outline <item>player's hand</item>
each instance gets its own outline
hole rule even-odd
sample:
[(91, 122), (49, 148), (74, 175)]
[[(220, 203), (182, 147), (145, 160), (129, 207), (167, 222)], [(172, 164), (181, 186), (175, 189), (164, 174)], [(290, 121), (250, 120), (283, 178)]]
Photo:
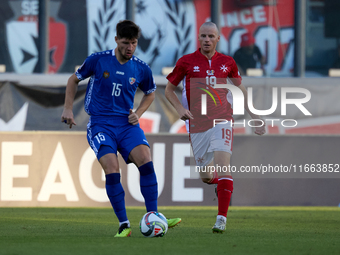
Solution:
[(254, 125), (258, 127), (255, 127), (255, 129), (254, 133), (258, 135), (262, 135), (266, 133), (265, 125), (265, 121), (263, 120), (259, 121), (261, 120), (256, 120), (258, 121), (255, 121)]
[(134, 112), (133, 111), (131, 108), (130, 111), (128, 118), (129, 123), (133, 125), (137, 125), (139, 122), (139, 116)]
[(72, 125), (76, 125), (76, 123), (75, 123), (73, 114), (72, 110), (68, 109), (64, 109), (61, 117), (61, 122), (65, 123), (65, 124), (69, 125), (69, 128), (72, 128)]
[(188, 119), (194, 119), (194, 118), (191, 112), (187, 109), (186, 110), (183, 106), (183, 108), (179, 110), (178, 114), (180, 115), (180, 119), (184, 121), (186, 121)]

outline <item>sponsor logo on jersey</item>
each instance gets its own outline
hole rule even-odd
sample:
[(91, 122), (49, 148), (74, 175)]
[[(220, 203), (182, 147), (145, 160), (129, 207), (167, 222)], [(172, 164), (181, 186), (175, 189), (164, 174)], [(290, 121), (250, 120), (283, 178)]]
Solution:
[(214, 70), (208, 70), (206, 71), (207, 75), (214, 75)]
[(194, 66), (193, 71), (194, 72), (200, 72), (199, 67), (200, 66)]
[(129, 80), (130, 85), (133, 85), (135, 83), (136, 79), (132, 77), (130, 77)]
[(116, 74), (123, 75), (124, 75), (124, 72), (120, 71), (116, 71)]
[(107, 71), (104, 71), (103, 76), (106, 80), (110, 75), (111, 74)]

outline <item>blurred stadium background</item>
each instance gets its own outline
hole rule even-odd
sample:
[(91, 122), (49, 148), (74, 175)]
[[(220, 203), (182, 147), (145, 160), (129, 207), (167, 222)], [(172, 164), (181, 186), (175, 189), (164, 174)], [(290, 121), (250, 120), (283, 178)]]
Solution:
[[(275, 119), (274, 125), (267, 121), (268, 135), (261, 137), (253, 136), (251, 128), (235, 127), (234, 152), (232, 164), (238, 167), (246, 165), (305, 166), (320, 164), (339, 166), (340, 103), (339, 98), (340, 70), (338, 66), (340, 27), (335, 24), (340, 24), (340, 4), (336, 1), (322, 0), (132, 0), (1, 0), (0, 10), (0, 206), (109, 206), (105, 191), (102, 173), (93, 153), (88, 146), (85, 135), (88, 117), (82, 108), (87, 81), (81, 83), (75, 101), (74, 112), (77, 125), (71, 131), (60, 122), (67, 79), (90, 53), (114, 48), (115, 24), (126, 18), (133, 20), (143, 29), (136, 55), (149, 64), (153, 72), (158, 87), (155, 101), (140, 121), (150, 142), (159, 182), (160, 205), (215, 205), (213, 188), (201, 183), (190, 171), (190, 147), (184, 124), (164, 97), (167, 72), (174, 66), (178, 58), (194, 51), (198, 48), (197, 34), (199, 26), (208, 19), (217, 23), (221, 31), (221, 40), (218, 46), (220, 52), (232, 56), (239, 47), (242, 34), (248, 31), (253, 35), (265, 61), (263, 69), (249, 70), (248, 76), (243, 76), (243, 84), (253, 88), (255, 109), (269, 109), (272, 104), (273, 88), (294, 87), (305, 88), (311, 92), (311, 100), (304, 105), (313, 115), (305, 116), (296, 106), (288, 106), (286, 115), (282, 117), (280, 105), (267, 119)], [(340, 172), (324, 175), (310, 172), (305, 174), (284, 174), (235, 176), (235, 190), (232, 201), (232, 205), (317, 205), (338, 206), (340, 202)], [(125, 188), (127, 205), (143, 205), (139, 189), (137, 169), (131, 165), (127, 166), (120, 160), (123, 176), (122, 181)], [(294, 127), (285, 127), (279, 123), (285, 119), (295, 119), (298, 124)], [(136, 99), (137, 103), (142, 95), (138, 92)], [(235, 116), (241, 120), (248, 116)]]

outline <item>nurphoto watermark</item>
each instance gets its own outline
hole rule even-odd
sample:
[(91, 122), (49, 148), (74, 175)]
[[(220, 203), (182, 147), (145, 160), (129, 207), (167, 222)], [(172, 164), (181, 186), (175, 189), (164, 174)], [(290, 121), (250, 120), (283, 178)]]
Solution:
[[(310, 91), (304, 88), (287, 87), (283, 87), (281, 90), (281, 115), (286, 117), (287, 113), (287, 105), (294, 105), (306, 116), (310, 116), (312, 115), (306, 108), (303, 104), (309, 102), (311, 98), (311, 94)], [(269, 119), (253, 119), (246, 121), (246, 120), (235, 122), (232, 120), (229, 121), (225, 119), (213, 119), (213, 127), (217, 124), (225, 124), (229, 122), (233, 125), (239, 125), (245, 127), (247, 125), (250, 127), (260, 127), (268, 123), (273, 127), (274, 125), (279, 123), (284, 127), (296, 127), (298, 124), (297, 120), (291, 119)], [(245, 102), (244, 95), (241, 89), (234, 85), (230, 84), (209, 84), (215, 89), (228, 89), (232, 93), (233, 101), (233, 115), (244, 115), (245, 106)], [(278, 106), (278, 88), (274, 87), (272, 89), (272, 104), (270, 109), (262, 110), (255, 109), (253, 105), (253, 92), (252, 87), (248, 87), (247, 91), (248, 95), (247, 101), (247, 105), (251, 113), (261, 116), (267, 116), (275, 112)], [(207, 94), (201, 94), (201, 115), (207, 115)], [(298, 93), (304, 95), (304, 98), (299, 98), (291, 99), (287, 98), (287, 93)], [(211, 93), (210, 96), (214, 96)]]

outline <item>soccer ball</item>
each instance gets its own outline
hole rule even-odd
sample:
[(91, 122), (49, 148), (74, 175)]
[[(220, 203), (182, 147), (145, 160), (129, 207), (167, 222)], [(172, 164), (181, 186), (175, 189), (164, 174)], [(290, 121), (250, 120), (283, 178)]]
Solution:
[(161, 237), (165, 235), (168, 229), (168, 226), (167, 221), (165, 217), (162, 213), (156, 212), (147, 212), (142, 218), (140, 222), (140, 230), (142, 234), (146, 237)]

